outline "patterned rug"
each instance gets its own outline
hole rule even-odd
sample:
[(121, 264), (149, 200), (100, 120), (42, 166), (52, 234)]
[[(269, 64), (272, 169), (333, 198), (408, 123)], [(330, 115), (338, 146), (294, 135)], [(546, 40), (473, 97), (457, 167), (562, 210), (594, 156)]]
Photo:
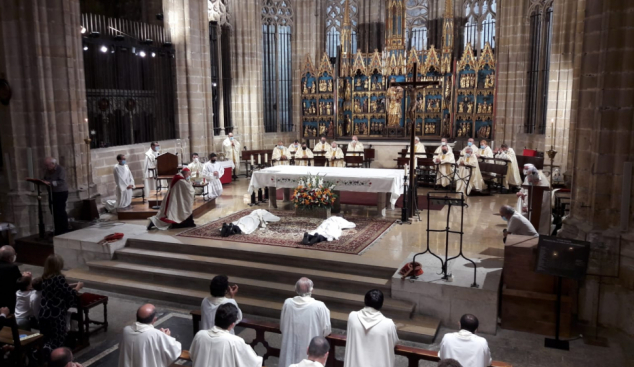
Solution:
[(316, 229), (323, 220), (296, 216), (293, 211), (273, 210), (269, 212), (281, 218), (280, 222), (268, 224), (266, 230), (258, 230), (249, 235), (236, 235), (225, 238), (221, 238), (220, 231), (223, 223), (230, 223), (250, 213), (252, 209), (246, 209), (241, 211), (201, 226), (181, 232), (176, 236), (212, 239), (233, 242), (238, 242), (287, 247), (309, 249), (350, 254), (359, 254), (371, 245), (392, 227), (396, 221), (376, 218), (356, 217), (344, 218), (356, 224), (356, 228), (345, 230), (339, 240), (330, 242), (322, 242), (309, 247), (301, 243), (304, 232)]

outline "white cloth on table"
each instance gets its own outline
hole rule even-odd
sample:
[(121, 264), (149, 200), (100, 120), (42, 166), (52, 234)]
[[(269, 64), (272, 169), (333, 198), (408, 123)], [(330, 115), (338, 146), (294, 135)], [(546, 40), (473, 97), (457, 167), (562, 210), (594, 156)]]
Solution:
[(433, 158), (435, 163), (439, 164), (438, 169), (440, 173), (436, 179), (436, 183), (441, 185), (441, 186), (445, 187), (451, 184), (451, 178), (453, 174), (453, 166), (449, 165), (455, 163), (454, 155), (451, 149), (448, 149), (447, 153), (443, 155), (442, 151), (437, 155)]
[(323, 302), (316, 300), (309, 296), (304, 297), (296, 296), (297, 297), (287, 299), (284, 303), (280, 319), (280, 327), (282, 334), (282, 341), (279, 362), (279, 367), (287, 367), (294, 363), (298, 363), (307, 357), (307, 350), (311, 340), (317, 336), (327, 336), (331, 333), (330, 312)]
[(279, 222), (280, 218), (263, 209), (256, 209), (249, 214), (237, 220), (232, 223), (240, 228), (242, 234), (251, 234), (261, 226), (263, 230), (268, 222)]
[[(538, 231), (539, 234), (549, 236), (552, 232), (551, 223), (552, 225), (551, 206), (551, 196), (549, 191), (543, 191), (540, 220)], [(520, 192), (527, 196), (525, 200), (518, 198), (516, 210), (520, 213), (524, 213), (524, 208), (527, 209), (528, 201), (528, 194), (530, 189), (522, 188)], [(541, 170), (539, 173), (540, 180), (532, 186), (550, 187), (550, 183)], [(523, 185), (530, 185), (528, 176), (526, 176)]]
[(320, 152), (325, 151), (326, 153), (330, 152), (332, 148), (330, 144), (328, 143), (321, 143), (321, 141), (319, 141), (315, 146), (313, 150), (315, 152)]
[(189, 350), (193, 367), (210, 367), (214, 366), (231, 367), (261, 367), (263, 358), (258, 356), (254, 351), (241, 337), (234, 335), (227, 331), (215, 326), (209, 330), (201, 330), (196, 334)]
[(174, 178), (170, 184), (170, 187), (164, 199), (162, 200), (159, 211), (155, 216), (148, 218), (158, 229), (167, 230), (172, 223), (181, 223), (191, 216), (193, 211), (194, 189), (192, 185), (179, 173)]
[(315, 361), (307, 360), (309, 359), (304, 359), (299, 363), (291, 365), (289, 366), (292, 367), (323, 367), (325, 366), (320, 363)]
[[(473, 156), (468, 157), (461, 157), (456, 164), (458, 164), (456, 181), (456, 192), (462, 192), (466, 195), (469, 195), (472, 189), (479, 191), (484, 191), (487, 187), (483, 179), (479, 166), (478, 159)], [(466, 166), (472, 167), (468, 188), (466, 184), (466, 179), (469, 174), (469, 171)], [(463, 162), (464, 166), (459, 165)]]
[(394, 322), (390, 319), (386, 318), (381, 312), (370, 307), (366, 307), (360, 311), (354, 311), (350, 313), (347, 326), (347, 338), (345, 352), (344, 367), (395, 367), (395, 356), (394, 347), (399, 340)]
[(156, 181), (154, 177), (157, 175), (156, 170), (156, 159), (159, 154), (151, 149), (145, 152), (145, 157), (143, 167), (144, 177), (144, 193), (146, 198), (149, 198), (152, 192), (156, 190)]
[[(416, 157), (419, 158), (425, 158), (427, 157), (425, 153), (426, 153), (426, 149), (424, 145), (425, 144), (418, 142), (420, 143), (416, 143), (414, 149), (415, 149)], [(411, 150), (411, 146), (408, 146), (407, 154), (406, 157), (410, 157)]]
[[(224, 304), (229, 303), (235, 305), (238, 310), (238, 318), (236, 322), (236, 326), (242, 319), (242, 313), (237, 303), (234, 299), (225, 297), (214, 297), (211, 296), (204, 298), (201, 304), (201, 315), (200, 330), (208, 330), (212, 328), (215, 324), (215, 317), (218, 307)], [(234, 334), (233, 328), (229, 333)]]
[(364, 156), (364, 147), (362, 143), (360, 142), (356, 142), (356, 144), (353, 144), (352, 142), (348, 144), (348, 145), (346, 153), (346, 156)]
[(442, 359), (456, 359), (462, 366), (477, 367), (486, 367), (490, 365), (492, 361), (491, 354), (486, 339), (476, 335), (466, 330), (460, 330), (459, 332), (449, 333), (444, 336), (440, 344), (439, 357)]
[(527, 236), (539, 236), (536, 230), (529, 220), (519, 212), (516, 211), (511, 217), (508, 221), (507, 230), (508, 234), (520, 235)]
[[(279, 147), (274, 148), (271, 157), (272, 164), (273, 166), (284, 165), (289, 165), (289, 161), (292, 157), (291, 153), (290, 153), (286, 147), (282, 146), (277, 146)], [(285, 157), (284, 161), (281, 157)]]
[(220, 181), (224, 174), (224, 169), (222, 165), (218, 162), (212, 163), (211, 161), (207, 161), (203, 167), (202, 176), (208, 181), (207, 188), (210, 200), (218, 197), (222, 195), (223, 189), (222, 184)]
[(168, 367), (178, 359), (182, 350), (181, 343), (177, 341), (174, 337), (169, 336), (159, 330), (155, 329), (153, 325), (140, 323), (136, 322), (135, 324), (124, 327), (121, 343), (119, 345), (119, 367)]
[(235, 166), (235, 176), (240, 168), (240, 143), (235, 139), (231, 140), (228, 136), (223, 142), (223, 146), (222, 148), (226, 158), (232, 160)]
[[(313, 159), (314, 157), (313, 153), (312, 152), (309, 148), (304, 149), (300, 148), (295, 154), (295, 159), (300, 159), (304, 158)], [(308, 166), (308, 161), (301, 161), (301, 160), (294, 163), (298, 166)]]
[(522, 183), (519, 168), (514, 150), (509, 147), (506, 153), (500, 150), (495, 156), (495, 158), (507, 160), (507, 173), (504, 179), (503, 185), (507, 189), (509, 188), (509, 184), (515, 186), (521, 186)]
[(336, 216), (332, 216), (321, 223), (318, 228), (312, 231), (306, 232), (310, 235), (314, 235), (318, 234), (324, 237), (329, 241), (338, 240), (343, 233), (343, 229), (351, 229), (356, 227), (356, 224), (348, 221), (341, 217)]
[(343, 167), (345, 166), (345, 162), (343, 160), (344, 156), (343, 152), (341, 148), (337, 147), (334, 151), (331, 147), (331, 149), (327, 154), (326, 152), (326, 157), (328, 161), (325, 165), (329, 165), (331, 167)]

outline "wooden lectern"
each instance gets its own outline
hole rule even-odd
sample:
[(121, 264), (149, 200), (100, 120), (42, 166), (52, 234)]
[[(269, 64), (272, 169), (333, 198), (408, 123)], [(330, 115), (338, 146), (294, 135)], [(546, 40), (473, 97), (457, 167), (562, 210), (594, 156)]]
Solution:
[[(161, 185), (162, 180), (171, 180), (178, 172), (178, 156), (170, 153), (166, 153), (159, 155), (156, 159), (156, 168), (157, 192), (162, 190), (163, 186)], [(169, 182), (167, 186), (169, 188)]]
[(50, 185), (41, 180), (37, 179), (30, 178), (26, 178), (26, 181), (30, 182), (36, 185), (38, 193), (37, 195), (38, 203), (38, 219), (39, 235), (40, 239), (46, 238), (46, 234), (42, 208), (42, 198), (41, 187), (45, 186), (48, 192), (49, 202), (49, 209), (52, 215), (53, 212), (51, 188)]
[(540, 223), (543, 195), (545, 191), (551, 191), (549, 187), (545, 186), (522, 185), (522, 188), (526, 189), (528, 193), (527, 200), (528, 216), (529, 220), (534, 227), (539, 231), (539, 227)]

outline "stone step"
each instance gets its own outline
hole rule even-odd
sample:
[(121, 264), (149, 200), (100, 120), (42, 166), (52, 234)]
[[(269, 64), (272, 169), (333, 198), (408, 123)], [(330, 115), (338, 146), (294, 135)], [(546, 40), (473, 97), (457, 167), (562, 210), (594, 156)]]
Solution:
[[(144, 265), (115, 261), (97, 261), (88, 263), (90, 270), (100, 274), (129, 279), (140, 279), (155, 284), (171, 286), (179, 286), (187, 289), (200, 290), (207, 290), (211, 279), (217, 274)], [(287, 298), (296, 296), (294, 283), (279, 283), (256, 279), (241, 277), (231, 277), (230, 282), (239, 285), (239, 294), (247, 297), (251, 297), (282, 302)], [(314, 297), (324, 302), (330, 309), (351, 310), (363, 308), (364, 304), (364, 295), (338, 291), (317, 287), (313, 292)], [(386, 298), (383, 307), (384, 314), (388, 317), (394, 318), (409, 319), (413, 311), (414, 305), (409, 302)]]
[[(135, 238), (130, 238), (125, 247), (157, 251), (232, 259), (251, 261), (257, 256), (257, 262), (278, 265), (300, 264), (305, 268), (381, 278), (390, 279), (395, 270), (393, 266), (386, 266), (377, 261), (361, 260), (358, 255), (331, 253), (319, 251), (309, 251), (302, 249), (291, 249), (282, 247), (268, 246), (243, 247), (232, 242), (211, 240), (206, 240), (200, 243), (188, 243), (153, 241)], [(276, 253), (276, 249), (284, 252)], [(288, 254), (293, 252), (297, 254)]]
[[(203, 298), (207, 296), (207, 292), (198, 290), (185, 289), (181, 287), (158, 285), (150, 283), (99, 274), (82, 269), (73, 269), (64, 273), (70, 282), (83, 281), (86, 287), (101, 290), (151, 299), (173, 302), (190, 306), (194, 309), (200, 307)], [(400, 339), (429, 344), (433, 342), (440, 325), (439, 320), (431, 318), (418, 316), (412, 319), (394, 319)], [(236, 300), (244, 314), (268, 317), (278, 319), (283, 305), (281, 302), (259, 299), (237, 295)], [(345, 329), (349, 312), (336, 311), (331, 311), (331, 322), (334, 328)]]
[(168, 269), (175, 269), (207, 273), (224, 274), (231, 277), (237, 277), (253, 279), (264, 279), (272, 282), (286, 284), (294, 284), (300, 278), (305, 276), (311, 279), (318, 288), (364, 295), (370, 289), (379, 289), (387, 296), (391, 295), (390, 278), (379, 278), (336, 272), (311, 269), (300, 267), (278, 265), (256, 262), (213, 257), (156, 251), (125, 247), (115, 252), (115, 260), (122, 262), (161, 267)]

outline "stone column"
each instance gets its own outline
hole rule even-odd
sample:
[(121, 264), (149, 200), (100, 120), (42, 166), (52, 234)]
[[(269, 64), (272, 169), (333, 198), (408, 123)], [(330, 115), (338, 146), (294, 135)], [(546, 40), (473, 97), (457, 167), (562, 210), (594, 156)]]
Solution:
[[(57, 157), (59, 163), (66, 168), (69, 191), (69, 209), (83, 197), (89, 181), (87, 173), (87, 149), (84, 139), (88, 137), (88, 125), (86, 121), (86, 110), (83, 59), (81, 42), (79, 0), (2, 0), (0, 4), (0, 75), (12, 85), (13, 97), (8, 106), (0, 105), (0, 120), (2, 124), (2, 151), (10, 158), (3, 162), (4, 182), (2, 189), (5, 202), (4, 212), (19, 229), (19, 236), (37, 232), (36, 199), (25, 179), (28, 175), (27, 149), (32, 152), (33, 175), (40, 179), (43, 174), (43, 158), (47, 156)], [(51, 221), (50, 215), (46, 215), (47, 221)]]

